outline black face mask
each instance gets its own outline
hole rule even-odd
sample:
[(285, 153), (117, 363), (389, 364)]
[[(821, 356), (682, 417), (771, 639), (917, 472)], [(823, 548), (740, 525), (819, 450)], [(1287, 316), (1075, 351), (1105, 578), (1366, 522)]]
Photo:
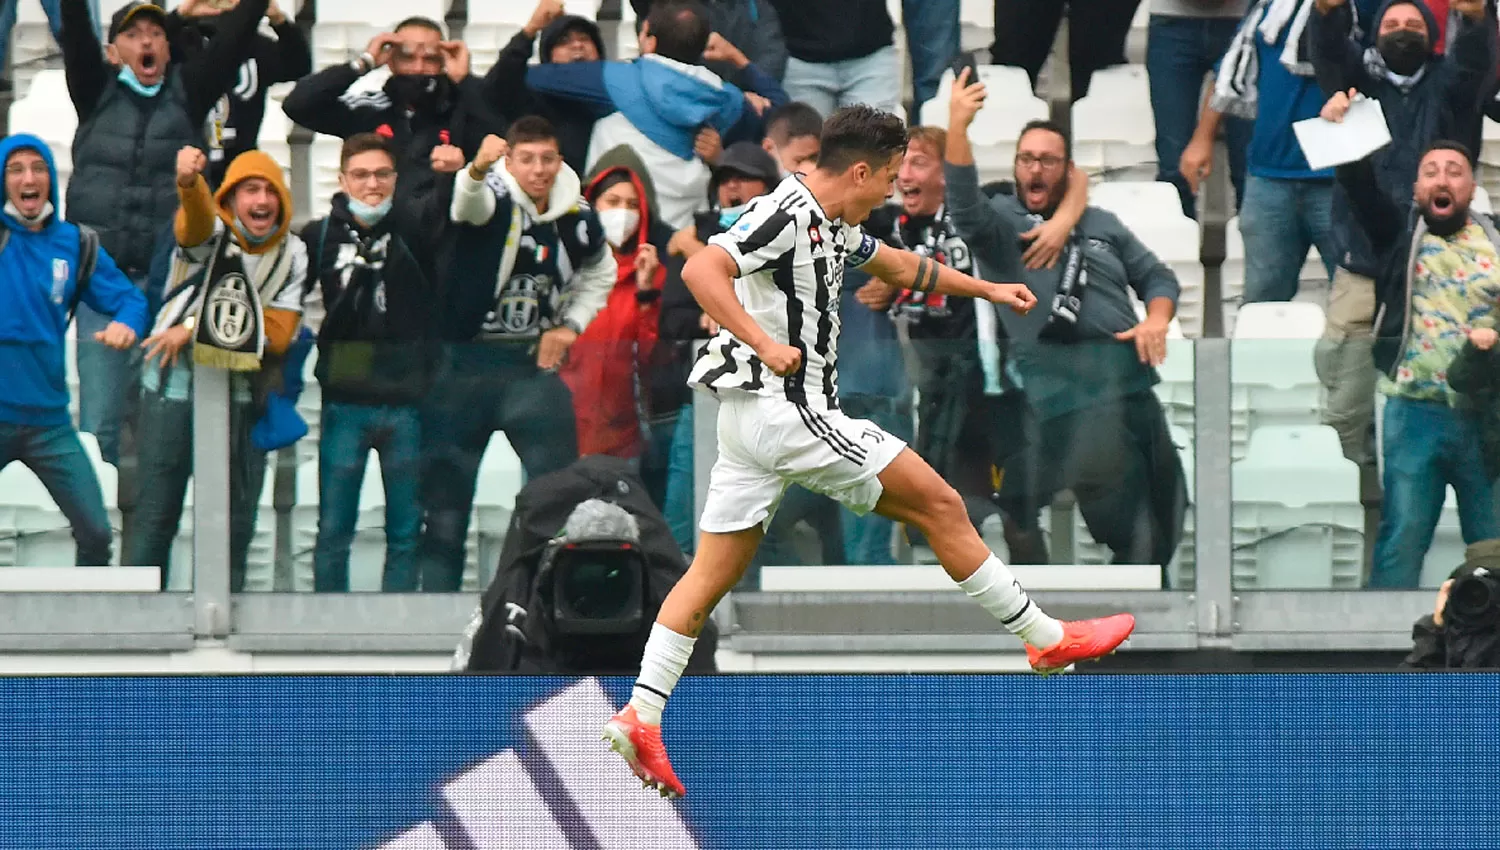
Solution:
[(449, 105), (452, 86), (451, 80), (444, 74), (432, 75), (393, 75), (384, 86), (386, 92), (398, 107), (410, 109), (418, 113), (433, 114), (445, 111)]
[(1410, 76), (1418, 71), (1429, 57), (1431, 49), (1425, 36), (1411, 31), (1398, 31), (1380, 37), (1377, 42), (1377, 48), (1388, 69), (1394, 73), (1403, 76)]

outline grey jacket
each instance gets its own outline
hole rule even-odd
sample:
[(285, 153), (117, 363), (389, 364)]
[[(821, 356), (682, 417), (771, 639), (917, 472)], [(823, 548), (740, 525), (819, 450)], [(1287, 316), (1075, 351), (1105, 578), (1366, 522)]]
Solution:
[(1175, 275), (1111, 213), (1090, 206), (1078, 224), (1087, 241), (1084, 251), (1088, 280), (1076, 326), (1084, 341), (1071, 344), (1037, 340), (1049, 318), (1052, 301), (1060, 286), (1065, 263), (1060, 261), (1051, 269), (1026, 270), (1022, 258), (1024, 247), (1019, 236), (1041, 222), (1015, 196), (1001, 195), (989, 200), (982, 192), (975, 167), (946, 164), (946, 201), (954, 226), (973, 251), (980, 276), (988, 280), (1025, 283), (1038, 298), (1038, 306), (1026, 316), (1000, 310), (1027, 393), (1040, 418), (1045, 419), (1150, 388), (1159, 380), (1153, 369), (1140, 363), (1133, 343), (1116, 341), (1114, 335), (1134, 327), (1139, 321), (1131, 299), (1132, 290), (1144, 304), (1165, 296), (1176, 303), (1181, 290)]

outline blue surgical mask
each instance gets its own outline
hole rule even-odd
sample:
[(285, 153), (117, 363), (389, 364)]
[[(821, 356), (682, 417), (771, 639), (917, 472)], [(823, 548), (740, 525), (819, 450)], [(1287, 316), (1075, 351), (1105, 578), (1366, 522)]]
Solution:
[(719, 222), (721, 227), (727, 229), (734, 225), (741, 216), (748, 208), (750, 204), (746, 203), (734, 207), (721, 209), (719, 215)]
[(138, 94), (147, 97), (154, 97), (159, 93), (162, 87), (162, 82), (149, 86), (142, 84), (137, 78), (132, 68), (127, 65), (122, 67), (118, 75), (118, 80), (126, 85)]
[(393, 196), (389, 196), (376, 205), (371, 205), (350, 197), (348, 201), (348, 207), (351, 214), (362, 223), (366, 225), (374, 225), (381, 221), (391, 210), (393, 203)]
[(276, 235), (277, 230), (273, 230), (264, 236), (257, 237), (251, 233), (241, 220), (236, 217), (236, 228), (239, 234), (248, 245), (258, 246), (264, 244)]

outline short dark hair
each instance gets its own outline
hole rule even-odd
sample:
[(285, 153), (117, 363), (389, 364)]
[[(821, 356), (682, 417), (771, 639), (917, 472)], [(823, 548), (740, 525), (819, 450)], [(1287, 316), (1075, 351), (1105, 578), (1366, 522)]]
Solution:
[(551, 122), (541, 116), (530, 115), (521, 117), (511, 124), (506, 136), (506, 142), (512, 148), (521, 144), (550, 141), (558, 145), (557, 133)]
[(410, 27), (418, 27), (430, 30), (438, 34), (440, 38), (446, 38), (447, 36), (442, 24), (430, 18), (423, 16), (411, 16), (397, 23), (391, 32), (396, 32), (402, 29)]
[(775, 108), (765, 118), (766, 134), (778, 144), (784, 144), (792, 139), (810, 136), (821, 136), (824, 122), (820, 113), (812, 106), (802, 102), (792, 101)]
[(349, 160), (360, 154), (377, 151), (386, 154), (395, 166), (396, 158), (392, 152), (385, 138), (375, 133), (359, 133), (350, 136), (344, 140), (340, 154), (340, 171), (347, 168)]
[(1072, 145), (1070, 137), (1059, 124), (1050, 120), (1039, 119), (1028, 122), (1017, 137), (1018, 141), (1031, 131), (1044, 131), (1056, 134), (1062, 139), (1065, 153), (1065, 160), (1072, 162)]
[(1444, 150), (1461, 153), (1473, 169), (1475, 162), (1475, 157), (1468, 147), (1462, 143), (1454, 140), (1441, 139), (1431, 143), (1424, 149), (1419, 157), (1418, 162), (1424, 161), (1429, 154), (1435, 151)]
[(824, 123), (820, 144), (819, 169), (834, 174), (841, 174), (857, 163), (864, 162), (874, 167), (882, 167), (905, 152), (908, 139), (907, 128), (898, 116), (861, 104), (840, 108)]
[(706, 8), (697, 0), (668, 0), (653, 3), (645, 23), (650, 35), (656, 39), (656, 53), (666, 58), (688, 64), (702, 64), (702, 55), (707, 46), (711, 31)]

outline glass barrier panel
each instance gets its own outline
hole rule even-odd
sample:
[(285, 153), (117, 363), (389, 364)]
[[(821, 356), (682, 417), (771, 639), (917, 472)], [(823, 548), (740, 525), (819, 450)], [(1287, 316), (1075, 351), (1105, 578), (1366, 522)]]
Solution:
[[(1312, 590), (1437, 588), (1464, 560), (1466, 543), (1500, 535), (1480, 424), (1471, 401), (1447, 383), (1461, 340), (1434, 365), (1429, 358), (1397, 365), (1393, 379), (1377, 372), (1370, 339), (1325, 340), (1312, 335), (1305, 339), (1239, 338), (1231, 342), (1233, 458), (1233, 582), (1236, 589)], [(1390, 355), (1399, 354), (1403, 340), (1380, 341)]]

